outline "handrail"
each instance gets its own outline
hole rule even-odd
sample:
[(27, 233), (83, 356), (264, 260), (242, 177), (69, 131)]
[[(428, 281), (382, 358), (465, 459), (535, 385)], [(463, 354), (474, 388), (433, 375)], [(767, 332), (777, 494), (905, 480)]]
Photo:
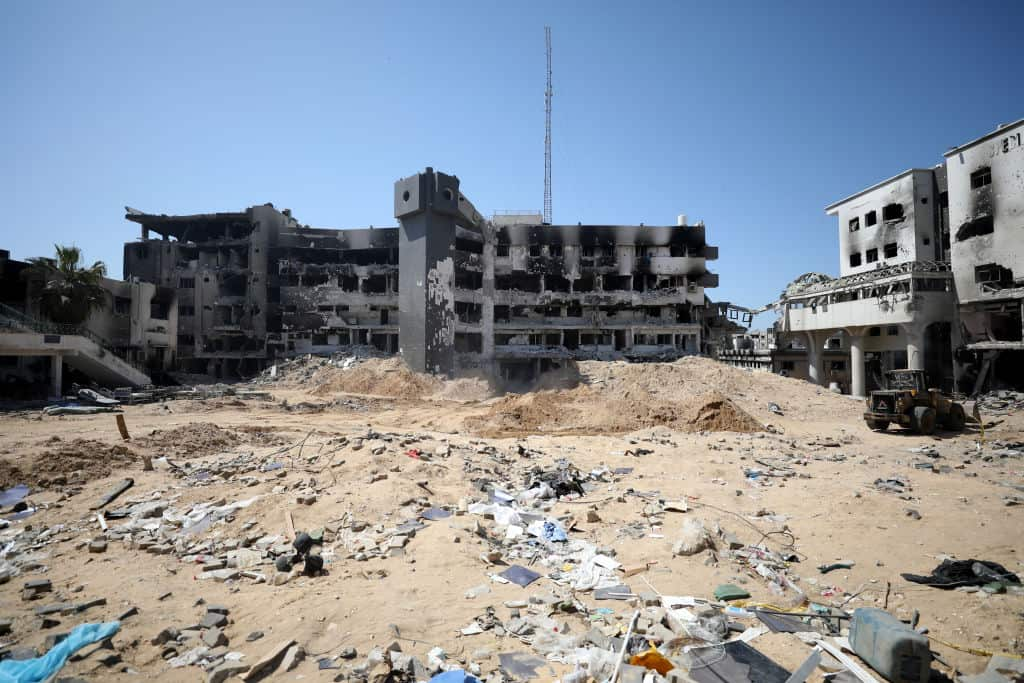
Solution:
[(0, 303), (0, 326), (11, 328), (27, 328), (42, 334), (75, 335), (86, 337), (106, 352), (139, 371), (148, 374), (148, 370), (145, 365), (128, 359), (111, 347), (107, 341), (83, 325), (66, 324), (40, 320), (8, 305)]

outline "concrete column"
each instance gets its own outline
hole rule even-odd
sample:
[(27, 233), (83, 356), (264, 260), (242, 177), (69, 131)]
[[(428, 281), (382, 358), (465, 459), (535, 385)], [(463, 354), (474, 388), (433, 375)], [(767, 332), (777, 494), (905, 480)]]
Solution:
[(908, 369), (915, 370), (920, 370), (924, 369), (924, 363), (923, 332), (917, 327), (906, 326), (905, 329), (907, 340), (907, 357)]
[(54, 398), (62, 398), (62, 375), (63, 363), (61, 354), (56, 354), (51, 357), (51, 393)]
[(493, 226), (488, 222), (483, 225), (484, 239), (482, 257), (483, 270), (482, 277), (482, 309), (481, 320), (482, 356), (487, 361), (493, 361), (494, 351), (494, 270), (496, 233)]
[(851, 396), (864, 397), (866, 393), (865, 371), (863, 345), (863, 335), (860, 333), (849, 333), (850, 357)]
[(817, 332), (805, 332), (808, 350), (808, 373), (809, 381), (814, 384), (821, 385), (824, 378), (822, 342)]

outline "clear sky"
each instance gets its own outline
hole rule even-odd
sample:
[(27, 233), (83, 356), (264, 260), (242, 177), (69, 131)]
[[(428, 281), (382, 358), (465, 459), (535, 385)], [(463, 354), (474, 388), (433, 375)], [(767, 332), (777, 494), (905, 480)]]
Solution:
[(313, 227), (392, 226), (392, 181), (428, 166), (460, 176), (463, 191), (486, 216), (497, 209), (541, 209), (543, 200), (544, 24), (552, 25), (554, 51), (553, 222), (674, 224), (678, 212), (707, 223), (710, 243), (719, 245), (721, 286), (709, 296), (753, 307), (770, 302), (791, 279), (807, 271), (838, 271), (837, 230), (823, 206), (907, 168), (940, 163), (943, 151), (1024, 115), (1024, 1), (1002, 2), (546, 2), (60, 2), (40, 0), (6, 3), (0, 29), (0, 194), (5, 210), (0, 245), (18, 258), (51, 253), (53, 242), (76, 244), (120, 278), (123, 242), (137, 238), (136, 226), (123, 220), (125, 204), (157, 214), (226, 211), (271, 201)]

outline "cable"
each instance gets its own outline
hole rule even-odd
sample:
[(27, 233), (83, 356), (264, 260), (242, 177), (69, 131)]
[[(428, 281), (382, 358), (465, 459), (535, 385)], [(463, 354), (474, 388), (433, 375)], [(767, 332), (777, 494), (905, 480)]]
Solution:
[(795, 549), (796, 539), (795, 535), (788, 531), (782, 530), (764, 532), (758, 527), (743, 516), (736, 512), (715, 506), (705, 502), (697, 501), (693, 501), (692, 505), (707, 507), (720, 512), (732, 515), (746, 524), (762, 535), (754, 545), (758, 545), (762, 541), (773, 535), (782, 535), (790, 538), (789, 542), (785, 544), (779, 543), (780, 547), (796, 555), (800, 556), (802, 560), (806, 560), (808, 556)]
[(1024, 659), (1024, 656), (1003, 652), (997, 652), (957, 645), (940, 639), (931, 635), (925, 634), (928, 639), (943, 645), (959, 651), (978, 656), (986, 657), (1001, 656), (1013, 659), (1020, 660)]

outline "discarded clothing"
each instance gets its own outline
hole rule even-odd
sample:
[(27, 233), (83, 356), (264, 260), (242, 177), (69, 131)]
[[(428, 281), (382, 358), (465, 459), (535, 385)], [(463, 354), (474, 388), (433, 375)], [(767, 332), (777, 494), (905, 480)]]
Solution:
[(527, 531), (532, 535), (549, 542), (564, 542), (568, 540), (566, 532), (560, 523), (553, 519), (549, 518), (542, 521), (539, 520), (532, 523), (527, 527)]
[(973, 559), (963, 560), (954, 560), (946, 559), (928, 575), (915, 575), (907, 573), (900, 574), (905, 580), (943, 589), (951, 589), (962, 586), (981, 586), (995, 582), (1017, 584), (1021, 583), (1019, 577), (997, 563)]
[(114, 635), (120, 629), (120, 621), (103, 623), (88, 623), (77, 626), (62, 640), (41, 657), (27, 660), (7, 660), (0, 662), (0, 683), (35, 683), (47, 680), (61, 670), (71, 655), (87, 645), (107, 639)]

